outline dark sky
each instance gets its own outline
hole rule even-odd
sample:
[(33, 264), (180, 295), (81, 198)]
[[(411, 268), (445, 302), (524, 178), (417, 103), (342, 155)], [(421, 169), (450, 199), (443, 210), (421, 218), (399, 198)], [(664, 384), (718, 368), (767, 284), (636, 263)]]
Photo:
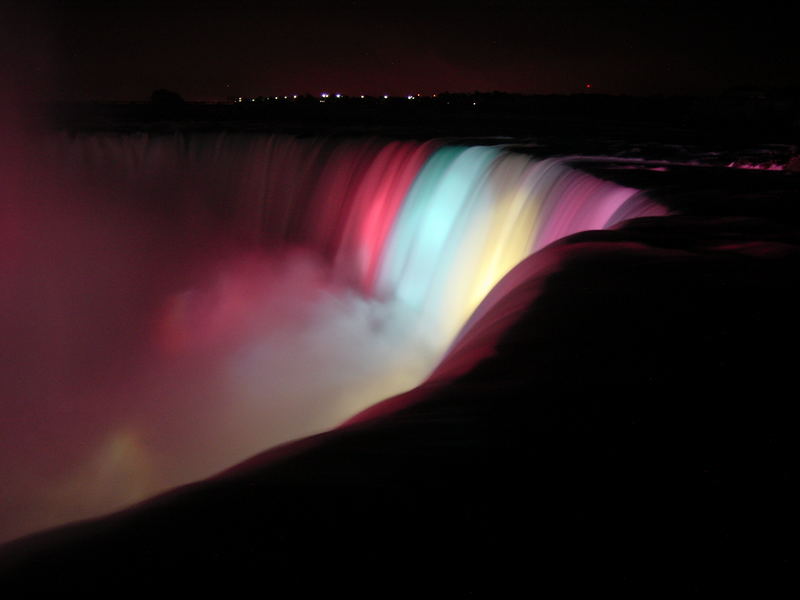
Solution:
[(537, 93), (568, 93), (584, 90), (587, 82), (595, 92), (636, 94), (717, 92), (741, 84), (779, 86), (800, 84), (796, 26), (789, 17), (788, 2), (758, 2), (744, 11), (731, 2), (639, 1), (528, 0), (444, 3), (412, 1), (216, 1), (168, 2), (116, 0), (98, 1), (44, 2), (41, 17), (52, 63), (51, 94), (60, 99), (138, 100), (148, 98), (152, 90), (163, 87), (177, 91), (189, 100), (215, 100), (238, 95), (254, 96), (298, 93), (399, 94), (451, 91), (494, 90)]

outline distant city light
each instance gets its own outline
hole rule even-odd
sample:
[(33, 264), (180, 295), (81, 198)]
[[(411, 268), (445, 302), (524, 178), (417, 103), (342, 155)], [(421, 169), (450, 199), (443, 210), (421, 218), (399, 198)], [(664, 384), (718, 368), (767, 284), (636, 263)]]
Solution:
[(336, 93), (335, 96), (336, 98), (340, 98), (343, 96), (339, 93)]
[(415, 98), (414, 97), (413, 95), (409, 95), (408, 94), (407, 99), (411, 100)]
[(324, 98), (328, 98), (329, 96), (330, 95), (326, 92), (322, 92), (324, 93), (321, 93), (321, 97)]
[(384, 99), (388, 99), (389, 97), (388, 95), (384, 95), (383, 97)]
[(589, 83), (587, 83), (586, 82), (585, 87), (588, 89), (592, 87), (593, 86)]
[(238, 99), (238, 103), (239, 102), (241, 103), (243, 100), (242, 96), (241, 98), (240, 96)]
[(297, 99), (298, 96), (295, 94), (294, 96), (293, 94), (293, 99)]
[(360, 98), (363, 99), (366, 97), (363, 95), (361, 95)]

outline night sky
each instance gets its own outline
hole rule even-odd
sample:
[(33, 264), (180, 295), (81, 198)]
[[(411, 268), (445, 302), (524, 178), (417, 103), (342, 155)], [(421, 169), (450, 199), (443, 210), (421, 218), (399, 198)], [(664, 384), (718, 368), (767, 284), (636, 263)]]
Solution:
[[(744, 12), (730, 2), (545, 0), (444, 3), (409, 1), (382, 2), (262, 1), (221, 1), (203, 0), (168, 2), (109, 0), (102, 2), (77, 1), (41, 3), (39, 17), (51, 65), (50, 95), (57, 100), (144, 100), (157, 88), (173, 89), (189, 100), (223, 100), (227, 97), (330, 92), (372, 95), (496, 90), (529, 93), (572, 93), (586, 90), (587, 82), (593, 92), (617, 94), (658, 94), (713, 93), (744, 84), (779, 87), (800, 84), (800, 65), (788, 3), (762, 2)], [(27, 51), (24, 40), (18, 50)]]

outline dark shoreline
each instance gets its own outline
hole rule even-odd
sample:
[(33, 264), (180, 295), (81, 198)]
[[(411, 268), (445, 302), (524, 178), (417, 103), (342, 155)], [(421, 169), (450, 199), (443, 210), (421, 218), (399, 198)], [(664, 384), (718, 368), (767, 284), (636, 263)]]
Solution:
[(107, 131), (256, 131), (317, 135), (334, 133), (351, 134), (383, 134), (402, 137), (458, 137), (510, 136), (517, 140), (528, 136), (559, 135), (567, 137), (616, 136), (634, 141), (641, 140), (681, 143), (800, 143), (800, 92), (784, 91), (772, 94), (733, 94), (718, 96), (639, 97), (590, 94), (528, 96), (498, 93), (444, 94), (435, 97), (407, 98), (328, 98), (324, 101), (310, 96), (222, 103), (159, 102), (121, 103), (59, 103), (48, 105), (51, 124), (57, 129), (88, 132)]

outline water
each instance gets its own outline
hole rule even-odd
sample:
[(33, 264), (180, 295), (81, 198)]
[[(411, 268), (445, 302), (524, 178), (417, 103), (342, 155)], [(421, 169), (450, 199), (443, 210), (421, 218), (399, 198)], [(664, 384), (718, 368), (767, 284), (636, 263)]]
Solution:
[(0, 504), (0, 540), (120, 508), (164, 490), (211, 475), (271, 446), (337, 426), (368, 406), (418, 385), (435, 369), (465, 323), (504, 275), (528, 255), (563, 237), (579, 231), (612, 227), (626, 218), (663, 213), (638, 192), (584, 174), (555, 159), (539, 160), (498, 147), (377, 140), (318, 139), (222, 133), (190, 136), (118, 135), (56, 136), (34, 146), (3, 173), (8, 182), (2, 227), (6, 251), (0, 264), (6, 285), (0, 298), (4, 389), (0, 465), (5, 488)]

